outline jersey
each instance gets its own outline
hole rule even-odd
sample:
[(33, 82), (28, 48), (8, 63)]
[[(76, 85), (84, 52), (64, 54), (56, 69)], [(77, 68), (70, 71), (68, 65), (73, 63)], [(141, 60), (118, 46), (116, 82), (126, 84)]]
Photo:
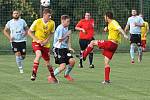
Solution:
[(94, 19), (87, 20), (83, 19), (81, 19), (76, 26), (77, 27), (83, 28), (86, 32), (84, 33), (81, 31), (80, 30), (79, 37), (81, 39), (91, 40), (93, 38), (94, 34)]
[(23, 42), (27, 40), (26, 35), (26, 31), (25, 33), (26, 30), (25, 29), (27, 26), (26, 22), (24, 22), (26, 21), (20, 18), (17, 20), (15, 20), (13, 19), (7, 22), (6, 27), (7, 28), (10, 30), (10, 37), (13, 38), (13, 42)]
[[(55, 22), (52, 20), (50, 20), (46, 23), (44, 23), (43, 18), (38, 18), (40, 19), (35, 20), (31, 26), (30, 29), (32, 31), (34, 31), (35, 37), (40, 40), (43, 41), (47, 39), (50, 34), (54, 33), (55, 29)], [(43, 45), (45, 46), (43, 47), (50, 48), (50, 41), (45, 45)], [(35, 42), (34, 39), (33, 42)]]
[(117, 29), (121, 28), (121, 27), (117, 21), (113, 20), (108, 24), (108, 31), (109, 35), (108, 36), (108, 40), (113, 40), (117, 42), (121, 42), (121, 35), (119, 30)]
[[(55, 33), (54, 33), (54, 42), (53, 42), (53, 46), (54, 48), (68, 48), (68, 37), (66, 36), (68, 31), (68, 27), (65, 27), (61, 24), (56, 29)], [(59, 42), (59, 39), (61, 39), (64, 38), (64, 40), (62, 42)], [(64, 38), (65, 37), (65, 38)]]
[(137, 26), (135, 26), (135, 23), (139, 24), (143, 24), (144, 22), (142, 17), (138, 16), (132, 16), (128, 18), (127, 25), (131, 26), (130, 27), (130, 34), (141, 34), (141, 27)]
[(149, 30), (149, 27), (148, 22), (144, 22), (144, 26), (142, 27), (141, 28), (141, 40), (146, 40), (146, 35)]

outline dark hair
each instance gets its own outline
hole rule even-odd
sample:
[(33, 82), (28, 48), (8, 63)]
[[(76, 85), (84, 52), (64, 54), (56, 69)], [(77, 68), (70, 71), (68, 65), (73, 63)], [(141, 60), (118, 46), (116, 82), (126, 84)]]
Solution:
[(70, 19), (69, 15), (62, 15), (61, 17), (61, 21), (62, 20)]
[(111, 19), (113, 19), (113, 13), (111, 12), (107, 12), (106, 11), (105, 16)]
[(48, 13), (52, 14), (52, 9), (46, 8), (43, 10), (43, 14), (47, 14)]

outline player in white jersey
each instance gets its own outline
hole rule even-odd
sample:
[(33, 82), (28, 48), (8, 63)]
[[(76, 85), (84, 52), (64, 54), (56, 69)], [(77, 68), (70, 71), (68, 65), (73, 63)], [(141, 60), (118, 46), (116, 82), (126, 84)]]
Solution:
[(15, 10), (14, 12), (13, 10), (12, 17), (13, 17), (10, 21), (9, 20), (5, 26), (4, 30), (4, 34), (8, 39), (11, 44), (13, 52), (14, 52), (16, 57), (16, 61), (18, 68), (21, 74), (22, 72), (23, 74), (23, 61), (25, 57), (26, 53), (26, 37), (28, 29), (28, 27), (25, 21), (26, 20), (24, 20), (20, 18), (20, 14), (19, 11)]

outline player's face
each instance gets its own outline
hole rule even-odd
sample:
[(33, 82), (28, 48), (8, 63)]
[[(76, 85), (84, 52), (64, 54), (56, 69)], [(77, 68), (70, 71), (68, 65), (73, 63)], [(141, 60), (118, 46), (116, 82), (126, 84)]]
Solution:
[(89, 20), (91, 16), (90, 17), (90, 13), (85, 13), (85, 19), (88, 20)]
[(65, 19), (67, 20), (63, 20), (62, 22), (65, 27), (68, 27), (70, 23), (70, 19)]
[(18, 19), (20, 15), (18, 11), (13, 11), (13, 14), (12, 15), (14, 19)]
[(132, 16), (136, 16), (137, 15), (137, 11), (136, 10), (132, 10)]
[(43, 17), (45, 21), (49, 21), (51, 18), (51, 14), (49, 13), (47, 13), (43, 15)]
[(104, 17), (105, 22), (109, 22), (108, 21), (107, 19), (108, 19), (106, 15)]

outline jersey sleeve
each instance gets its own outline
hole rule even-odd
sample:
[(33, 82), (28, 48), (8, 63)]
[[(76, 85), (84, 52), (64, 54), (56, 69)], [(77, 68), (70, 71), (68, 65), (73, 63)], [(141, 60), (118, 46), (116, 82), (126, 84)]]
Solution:
[(6, 28), (10, 29), (10, 25), (9, 21), (8, 21), (5, 26)]
[(25, 20), (23, 20), (24, 26), (25, 27), (27, 27), (27, 24)]
[(138, 17), (140, 18), (140, 24), (143, 24), (144, 22), (143, 18), (142, 17)]
[(77, 23), (76, 27), (82, 27), (82, 21), (81, 20)]
[(32, 24), (30, 28), (31, 31), (36, 31), (37, 20), (35, 20)]
[(58, 27), (57, 30), (58, 34), (57, 32), (58, 35), (57, 36), (58, 39), (62, 39), (63, 35), (63, 31), (61, 27)]
[(54, 33), (55, 31), (55, 22), (53, 22), (51, 33)]
[(130, 22), (128, 17), (127, 25), (130, 25)]

